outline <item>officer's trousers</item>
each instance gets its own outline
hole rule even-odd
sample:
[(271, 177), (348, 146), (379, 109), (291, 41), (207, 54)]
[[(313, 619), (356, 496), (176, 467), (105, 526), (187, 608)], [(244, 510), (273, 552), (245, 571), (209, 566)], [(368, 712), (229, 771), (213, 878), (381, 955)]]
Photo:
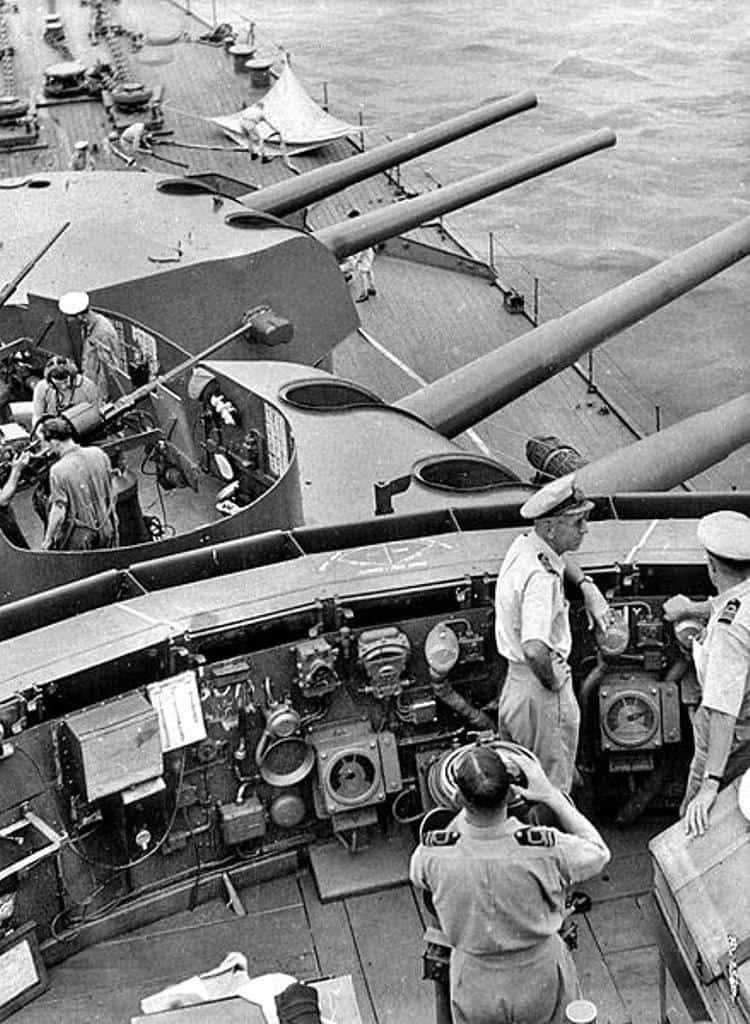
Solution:
[[(680, 813), (684, 815), (688, 804), (697, 794), (703, 781), (709, 742), (709, 714), (706, 708), (701, 705), (696, 710), (693, 720), (694, 753), (689, 772), (688, 779)], [(723, 788), (750, 768), (750, 722), (738, 720), (735, 727), (733, 740), (723, 776), (723, 780), (719, 788)]]
[(451, 958), (451, 1005), (454, 1024), (563, 1024), (566, 1004), (580, 996), (580, 989), (574, 964), (569, 952), (558, 935), (554, 934), (532, 948), (495, 955), (476, 956), (454, 949)]
[(501, 739), (510, 740), (531, 750), (538, 757), (551, 782), (565, 793), (570, 793), (573, 780), (580, 721), (580, 711), (569, 675), (561, 688), (554, 692), (546, 689), (525, 663), (509, 662), (508, 673), (499, 697), (498, 716), (499, 735)]

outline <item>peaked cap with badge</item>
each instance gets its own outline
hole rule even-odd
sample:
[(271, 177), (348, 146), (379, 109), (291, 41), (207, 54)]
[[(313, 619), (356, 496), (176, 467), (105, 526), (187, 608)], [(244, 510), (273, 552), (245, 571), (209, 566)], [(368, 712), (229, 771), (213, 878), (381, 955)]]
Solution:
[(750, 518), (740, 512), (723, 510), (704, 516), (698, 523), (697, 538), (709, 553), (721, 559), (740, 562), (750, 562)]
[(576, 485), (574, 473), (550, 481), (533, 494), (520, 508), (521, 517), (528, 520), (574, 515), (591, 511), (594, 507), (593, 502), (587, 500), (582, 490)]

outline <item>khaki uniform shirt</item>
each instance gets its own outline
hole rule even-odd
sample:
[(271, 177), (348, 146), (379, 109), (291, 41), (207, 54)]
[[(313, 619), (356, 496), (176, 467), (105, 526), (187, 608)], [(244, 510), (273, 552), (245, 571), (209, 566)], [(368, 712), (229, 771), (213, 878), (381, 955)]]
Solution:
[(495, 955), (533, 947), (558, 931), (564, 918), (566, 889), (598, 873), (607, 862), (609, 854), (605, 845), (551, 828), (538, 828), (531, 831), (543, 841), (543, 845), (525, 845), (521, 839), (529, 832), (516, 818), (510, 818), (492, 827), (481, 828), (461, 820), (460, 814), (455, 823), (461, 831), (453, 845), (437, 846), (419, 845), (411, 858), (410, 875), (413, 884), (430, 891), (441, 927), (452, 947), (473, 955)]
[(496, 614), (496, 642), (499, 653), (512, 662), (525, 663), (522, 643), (532, 640), (541, 640), (565, 662), (570, 654), (572, 642), (568, 613), (569, 604), (564, 595), (563, 584), (564, 562), (538, 534), (532, 532), (516, 537), (506, 555), (497, 578), (495, 606)]
[(736, 718), (734, 747), (750, 740), (750, 578), (709, 600), (712, 608), (704, 638), (693, 643), (693, 656), (702, 693), (701, 708), (717, 711)]

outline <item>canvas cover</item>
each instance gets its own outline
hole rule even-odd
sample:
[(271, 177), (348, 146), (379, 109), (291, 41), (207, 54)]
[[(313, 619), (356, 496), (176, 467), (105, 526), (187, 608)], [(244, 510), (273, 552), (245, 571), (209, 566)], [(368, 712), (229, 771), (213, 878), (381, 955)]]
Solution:
[[(296, 77), (289, 66), (285, 64), (279, 78), (262, 99), (264, 113), (270, 122), (281, 134), (290, 153), (317, 148), (354, 131), (353, 126), (328, 114), (312, 99)], [(242, 145), (248, 145), (248, 141), (242, 129), (241, 121), (243, 114), (251, 108), (244, 108), (236, 113), (209, 118), (236, 142)], [(266, 140), (272, 134), (270, 129), (262, 122), (258, 128), (259, 135)], [(274, 147), (272, 138), (268, 148)]]
[(711, 812), (710, 827), (704, 835), (692, 838), (685, 835), (684, 823), (680, 821), (652, 839), (649, 845), (654, 862), (655, 894), (668, 926), (684, 951), (691, 968), (696, 971), (705, 987), (704, 993), (712, 1004), (729, 1006), (733, 1009), (726, 1019), (736, 1022), (750, 1020), (750, 851), (750, 825), (738, 808), (738, 779), (720, 793)]

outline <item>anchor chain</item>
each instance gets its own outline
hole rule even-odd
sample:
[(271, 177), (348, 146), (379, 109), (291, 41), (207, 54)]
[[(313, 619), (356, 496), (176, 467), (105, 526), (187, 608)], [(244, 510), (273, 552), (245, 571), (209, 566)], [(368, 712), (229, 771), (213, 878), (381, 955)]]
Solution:
[(739, 944), (736, 936), (729, 934), (727, 935), (728, 957), (726, 971), (728, 984), (731, 998), (733, 1002), (737, 1001), (739, 990), (739, 983), (738, 966), (736, 956)]
[(116, 84), (134, 81), (135, 77), (125, 43), (129, 41), (131, 47), (139, 47), (141, 39), (140, 35), (123, 27), (113, 15), (111, 0), (94, 0), (89, 33), (92, 44), (102, 40), (107, 48), (113, 70), (111, 84)]
[(4, 0), (0, 0), (0, 74), (2, 78), (2, 94), (6, 97), (12, 97), (16, 95), (15, 81), (14, 50), (11, 40), (6, 14), (7, 8)]

